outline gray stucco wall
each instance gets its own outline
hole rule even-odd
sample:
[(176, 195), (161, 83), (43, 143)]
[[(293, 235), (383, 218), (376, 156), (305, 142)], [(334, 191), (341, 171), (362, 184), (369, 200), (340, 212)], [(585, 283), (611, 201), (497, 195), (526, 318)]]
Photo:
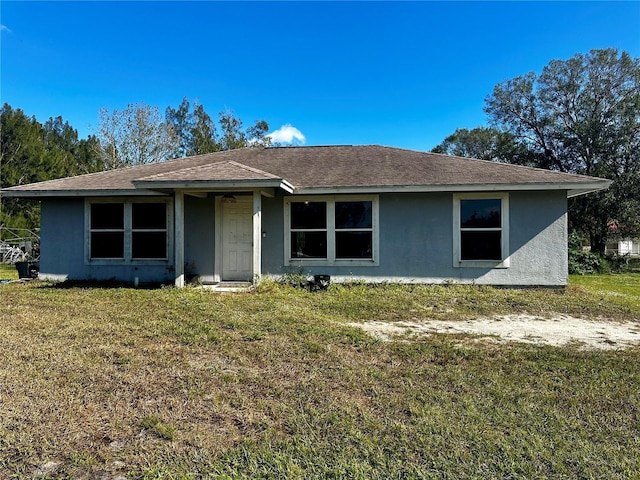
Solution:
[(85, 250), (84, 199), (79, 199), (51, 199), (43, 200), (41, 204), (41, 246), (40, 277), (45, 279), (60, 280), (111, 280), (131, 282), (137, 277), (140, 283), (153, 282), (172, 283), (174, 279), (173, 267), (167, 262), (162, 265), (126, 264), (100, 265), (92, 265), (85, 262)]
[[(553, 192), (511, 192), (509, 197), (510, 211), (509, 220), (510, 266), (506, 268), (461, 268), (453, 266), (453, 217), (452, 213), (453, 197), (452, 193), (414, 194), (384, 194), (379, 197), (380, 247), (379, 266), (370, 267), (354, 266), (301, 267), (304, 274), (329, 274), (337, 281), (350, 280), (442, 283), (449, 282), (522, 286), (532, 285), (547, 286), (562, 286), (567, 284), (567, 259), (566, 192)], [(300, 272), (301, 266), (284, 267), (284, 231), (282, 210), (283, 198), (279, 196), (263, 203), (263, 229), (268, 232), (263, 251), (263, 274), (278, 275), (289, 272)]]
[(215, 241), (215, 201), (214, 197), (199, 198), (185, 195), (185, 272), (189, 281), (196, 279), (203, 283), (212, 283), (214, 279)]
[(84, 264), (84, 199), (57, 199), (41, 201), (41, 235), (40, 242), (41, 246), (40, 275), (42, 277), (60, 280), (73, 279), (81, 279), (85, 273)]
[[(360, 266), (302, 267), (304, 274), (330, 274), (334, 280), (363, 279), (367, 281), (388, 281), (437, 283), (452, 282), (522, 286), (526, 285), (561, 286), (567, 284), (567, 247), (566, 192), (511, 192), (509, 198), (509, 222), (510, 264), (508, 268), (457, 268), (453, 266), (453, 197), (451, 193), (413, 194), (385, 194), (379, 196), (379, 266)], [(41, 274), (44, 278), (63, 279), (84, 279), (133, 281), (137, 276), (140, 282), (173, 282), (174, 273), (171, 265), (90, 265), (85, 260), (84, 199), (49, 199), (42, 201), (41, 245)], [(186, 196), (185, 201), (185, 260), (188, 276), (197, 274), (204, 283), (213, 281), (215, 254), (215, 202), (213, 197), (199, 198)], [(279, 276), (288, 272), (299, 272), (300, 267), (284, 267), (284, 236), (283, 195), (278, 193), (274, 198), (262, 197), (262, 275)]]

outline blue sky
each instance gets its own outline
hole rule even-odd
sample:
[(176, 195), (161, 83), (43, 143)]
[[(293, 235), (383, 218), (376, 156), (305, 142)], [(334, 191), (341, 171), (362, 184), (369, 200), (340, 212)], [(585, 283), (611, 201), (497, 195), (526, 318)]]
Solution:
[(485, 124), (484, 99), (498, 82), (532, 71), (539, 72), (551, 59), (565, 59), (591, 49), (614, 47), (640, 57), (640, 2), (204, 2), (64, 2), (1, 1), (0, 5), (1, 43), (0, 99), (43, 122), (50, 117), (62, 116), (84, 137), (97, 128), (99, 108), (123, 109), (130, 103), (144, 102), (164, 110), (168, 106), (177, 107), (184, 96), (199, 101), (214, 119), (220, 110), (231, 109), (248, 125), (261, 118), (268, 122), (272, 131), (291, 124), (303, 134), (307, 145), (350, 144), (378, 144), (428, 151), (457, 128), (471, 128)]

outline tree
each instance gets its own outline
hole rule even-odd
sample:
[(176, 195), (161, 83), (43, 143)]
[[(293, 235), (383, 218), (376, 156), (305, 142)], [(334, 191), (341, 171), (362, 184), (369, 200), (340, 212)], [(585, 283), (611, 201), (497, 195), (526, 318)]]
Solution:
[(190, 104), (186, 96), (176, 110), (171, 107), (167, 107), (165, 111), (165, 120), (173, 129), (178, 141), (178, 147), (174, 156), (178, 157), (182, 157), (190, 155), (189, 153), (191, 140), (192, 116), (189, 112), (190, 108)]
[(233, 111), (227, 109), (219, 113), (219, 121), (222, 132), (220, 142), (222, 150), (230, 150), (247, 147), (247, 140), (245, 132), (242, 129), (242, 121), (235, 116)]
[(28, 118), (21, 109), (13, 109), (10, 105), (5, 103), (0, 111), (0, 181), (2, 187), (6, 187), (39, 181), (41, 173), (41, 164), (45, 151), (44, 143), (41, 132), (43, 128), (34, 117)]
[[(45, 147), (42, 135), (42, 127), (34, 117), (29, 118), (22, 110), (12, 108), (9, 104), (5, 103), (0, 111), (0, 187), (4, 188), (47, 179), (42, 168), (42, 163), (45, 153)], [(37, 202), (21, 202), (16, 199), (1, 198), (0, 206), (0, 225), (13, 228), (33, 228), (39, 225), (39, 210)]]
[[(98, 158), (91, 146), (97, 142), (93, 136), (86, 140), (78, 140), (78, 132), (59, 116), (48, 120), (42, 125), (34, 117), (28, 118), (21, 109), (13, 109), (9, 104), (4, 104), (0, 112), (0, 187), (7, 187), (97, 171), (101, 166)], [(5, 226), (15, 228), (36, 228), (39, 223), (39, 202), (2, 198), (1, 221)]]
[(220, 140), (221, 150), (228, 150), (249, 147), (265, 147), (270, 145), (270, 140), (266, 135), (269, 127), (267, 122), (263, 120), (257, 120), (253, 126), (249, 127), (245, 130), (242, 129), (243, 122), (235, 116), (233, 111), (228, 109), (219, 113), (219, 121), (222, 132)]
[(190, 140), (189, 149), (186, 155), (196, 155), (215, 152), (221, 150), (221, 146), (217, 141), (216, 127), (215, 123), (207, 113), (202, 105), (196, 103), (193, 110), (192, 121), (190, 128)]
[(534, 156), (536, 166), (566, 172), (604, 177), (615, 181), (609, 191), (575, 199), (570, 203), (570, 221), (572, 226), (589, 236), (593, 252), (604, 252), (607, 236), (611, 234), (611, 225), (625, 225), (626, 233), (640, 235), (633, 218), (640, 208), (640, 193), (637, 188), (640, 171), (640, 60), (615, 49), (605, 49), (577, 55), (567, 60), (554, 60), (544, 67), (540, 76), (530, 73), (498, 84), (486, 99), (485, 111), (494, 127), (509, 133)]
[(97, 141), (94, 136), (90, 136), (86, 139), (79, 140), (77, 130), (71, 127), (62, 117), (51, 118), (43, 125), (42, 130), (45, 148), (45, 158), (43, 163), (47, 166), (47, 178), (58, 178), (103, 170), (97, 150)]
[(194, 103), (192, 111), (188, 98), (184, 97), (177, 109), (168, 106), (165, 112), (165, 116), (167, 123), (171, 125), (179, 140), (179, 147), (176, 153), (176, 157), (182, 157), (214, 152), (222, 149), (217, 140), (216, 127), (210, 116), (206, 112), (203, 106), (196, 101)]
[(99, 155), (100, 145), (98, 138), (94, 135), (90, 135), (85, 139), (80, 139), (76, 151), (76, 157), (78, 174), (92, 173), (100, 171), (104, 169), (104, 165)]
[(267, 147), (271, 145), (271, 138), (266, 135), (269, 129), (269, 126), (267, 122), (263, 120), (257, 120), (252, 126), (247, 128), (247, 135), (249, 146), (258, 147)]
[(511, 133), (488, 127), (478, 127), (473, 129), (456, 129), (454, 133), (445, 138), (442, 143), (433, 148), (431, 152), (493, 161), (526, 165), (534, 163), (534, 159), (530, 151), (515, 138)]
[(101, 108), (98, 132), (99, 146), (100, 153), (105, 169), (110, 169), (159, 162), (175, 156), (176, 151), (180, 150), (180, 141), (171, 125), (163, 120), (157, 107), (149, 106), (141, 102), (140, 104), (131, 104), (123, 111), (114, 110), (110, 114), (107, 109)]
[(215, 123), (197, 100), (191, 108), (188, 98), (184, 97), (178, 108), (167, 107), (165, 115), (166, 120), (173, 128), (180, 142), (177, 152), (177, 156), (190, 156), (226, 150), (256, 146), (260, 147), (269, 146), (271, 140), (265, 135), (268, 131), (268, 123), (263, 120), (259, 120), (244, 130), (242, 120), (235, 116), (234, 112), (228, 109), (219, 113), (218, 118), (221, 132), (219, 136)]

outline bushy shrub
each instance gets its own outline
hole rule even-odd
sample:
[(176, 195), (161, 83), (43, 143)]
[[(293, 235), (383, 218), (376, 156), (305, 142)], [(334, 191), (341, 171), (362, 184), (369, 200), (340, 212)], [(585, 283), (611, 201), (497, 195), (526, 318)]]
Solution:
[(589, 251), (583, 251), (582, 247), (583, 241), (582, 237), (577, 232), (573, 232), (569, 235), (568, 242), (568, 266), (569, 274), (579, 274), (579, 275), (600, 273), (607, 269), (606, 261), (601, 256)]
[(569, 235), (568, 248), (569, 262), (568, 260), (569, 273), (581, 275), (600, 273), (604, 274), (617, 273), (633, 270), (633, 261), (626, 255), (621, 256), (616, 254), (607, 256), (603, 256), (589, 251), (584, 251), (582, 247), (583, 241), (582, 237), (576, 232), (573, 232)]
[(581, 274), (579, 275), (599, 273), (606, 269), (606, 261), (596, 254), (579, 250), (569, 250), (569, 260), (568, 265), (570, 274)]

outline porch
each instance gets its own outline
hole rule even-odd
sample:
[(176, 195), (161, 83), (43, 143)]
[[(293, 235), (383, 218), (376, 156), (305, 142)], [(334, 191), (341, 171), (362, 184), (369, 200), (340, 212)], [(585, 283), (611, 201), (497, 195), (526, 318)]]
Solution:
[(174, 191), (174, 229), (173, 250), (175, 277), (174, 282), (176, 287), (182, 287), (189, 282), (197, 283), (217, 291), (241, 291), (252, 285), (261, 276), (262, 250), (262, 200), (263, 196), (274, 197), (274, 192), (269, 189), (257, 189), (249, 191), (237, 190), (200, 192)]

